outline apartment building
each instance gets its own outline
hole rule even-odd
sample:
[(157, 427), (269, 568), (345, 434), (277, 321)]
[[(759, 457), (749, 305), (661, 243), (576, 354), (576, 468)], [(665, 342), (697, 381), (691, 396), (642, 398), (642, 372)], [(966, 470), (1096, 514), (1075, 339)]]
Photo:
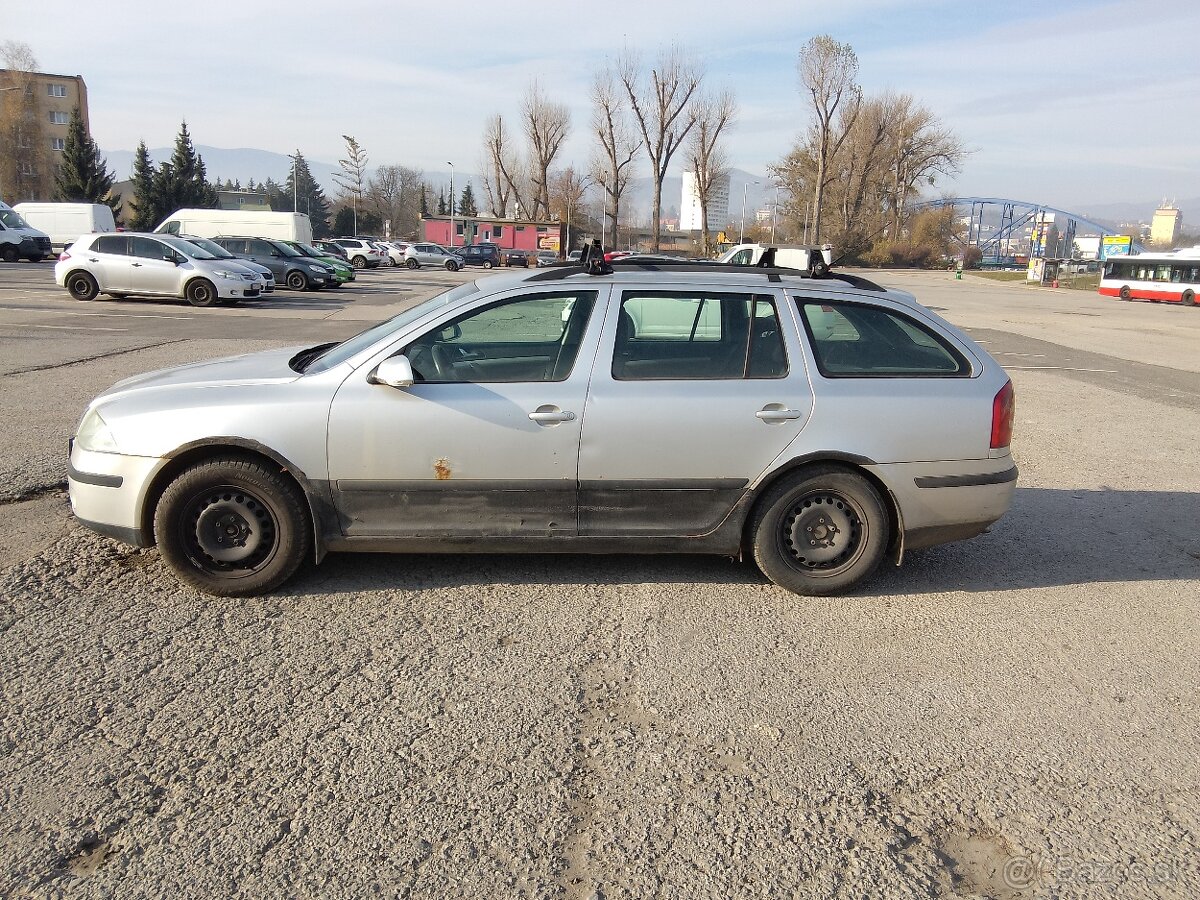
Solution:
[(81, 76), (0, 69), (0, 198), (9, 203), (52, 200), (54, 190), (54, 179), (59, 157), (64, 148), (73, 109), (79, 106), (86, 131), (90, 132), (86, 84)]

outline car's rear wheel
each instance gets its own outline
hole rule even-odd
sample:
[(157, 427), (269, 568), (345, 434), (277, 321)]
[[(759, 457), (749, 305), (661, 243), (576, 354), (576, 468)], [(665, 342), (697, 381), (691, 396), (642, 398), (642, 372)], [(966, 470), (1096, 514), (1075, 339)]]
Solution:
[(350, 261), (354, 269), (362, 269), (366, 267), (367, 263), (366, 258), (360, 255), (355, 255)]
[(1121, 300), (1127, 301), (1131, 299), (1131, 294), (1130, 290), (1128, 286), (1122, 286), (1119, 291), (1118, 295)]
[(419, 268), (419, 261), (413, 258), (409, 258), (405, 263), (406, 267), (411, 270), (415, 270)]
[(777, 585), (804, 595), (829, 595), (844, 592), (870, 576), (882, 561), (888, 544), (890, 524), (883, 500), (874, 486), (860, 475), (831, 465), (810, 468), (773, 486), (758, 502), (751, 523), (753, 557), (765, 575)]
[(83, 271), (71, 272), (66, 279), (66, 287), (71, 296), (80, 301), (92, 301), (97, 297), (99, 290), (96, 280), (90, 273)]
[(190, 467), (166, 488), (154, 512), (155, 538), (164, 559), (180, 580), (207, 593), (223, 596), (244, 596), (270, 591), (296, 573), (312, 546), (303, 494), (290, 478), (256, 461), (239, 457), (222, 457)]
[(304, 273), (298, 270), (293, 270), (286, 275), (286, 283), (288, 288), (295, 291), (304, 291), (308, 286), (308, 278)]
[(1189, 289), (1184, 291), (1181, 298), (1182, 304), (1186, 306), (1196, 306), (1195, 292)]
[(188, 283), (185, 294), (186, 298), (191, 305), (198, 307), (209, 307), (219, 302), (219, 297), (215, 286), (210, 282), (204, 279), (196, 279)]
[(0, 257), (5, 262), (14, 263), (19, 261), (19, 253), (18, 248), (14, 245), (9, 244), (0, 249)]

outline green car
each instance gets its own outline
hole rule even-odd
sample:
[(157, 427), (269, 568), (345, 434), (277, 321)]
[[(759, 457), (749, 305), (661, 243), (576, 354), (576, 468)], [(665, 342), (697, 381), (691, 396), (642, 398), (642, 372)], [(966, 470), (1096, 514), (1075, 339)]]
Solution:
[(293, 248), (306, 257), (314, 258), (334, 268), (336, 284), (341, 285), (349, 281), (355, 280), (355, 270), (343, 259), (326, 253), (311, 245), (302, 242), (288, 241), (282, 242)]

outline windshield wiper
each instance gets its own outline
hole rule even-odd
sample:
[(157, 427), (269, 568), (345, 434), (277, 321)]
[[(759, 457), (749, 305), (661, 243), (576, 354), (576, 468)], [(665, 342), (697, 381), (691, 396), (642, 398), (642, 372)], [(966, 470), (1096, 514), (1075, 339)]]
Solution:
[(297, 354), (289, 360), (289, 367), (298, 373), (302, 373), (315, 361), (332, 348), (338, 346), (339, 342), (330, 342), (306, 349)]

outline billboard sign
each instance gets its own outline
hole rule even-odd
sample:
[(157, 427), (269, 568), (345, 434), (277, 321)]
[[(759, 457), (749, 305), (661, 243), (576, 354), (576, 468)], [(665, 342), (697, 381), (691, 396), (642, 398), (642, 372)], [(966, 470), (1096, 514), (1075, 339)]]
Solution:
[(1129, 255), (1132, 249), (1132, 237), (1128, 235), (1104, 235), (1101, 239), (1099, 251), (1099, 259), (1104, 260), (1112, 256)]

